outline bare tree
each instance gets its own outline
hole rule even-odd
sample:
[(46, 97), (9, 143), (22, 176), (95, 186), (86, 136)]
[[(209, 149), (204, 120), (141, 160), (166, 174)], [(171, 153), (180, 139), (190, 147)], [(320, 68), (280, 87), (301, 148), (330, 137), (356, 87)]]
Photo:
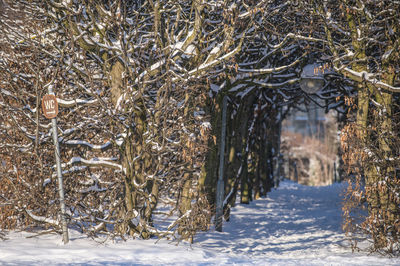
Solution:
[[(89, 233), (106, 232), (123, 236), (175, 236), (176, 232), (186, 239), (191, 239), (196, 231), (209, 229), (214, 209), (219, 153), (226, 153), (225, 208), (233, 207), (240, 184), (242, 202), (246, 203), (267, 193), (272, 186), (274, 177), (278, 175), (276, 165), (279, 158), (280, 124), (288, 110), (298, 103), (313, 100), (299, 89), (298, 82), (302, 67), (313, 56), (325, 55), (328, 42), (322, 30), (308, 36), (314, 26), (298, 28), (316, 16), (305, 12), (314, 6), (307, 5), (302, 13), (300, 4), (278, 1), (167, 1), (61, 1), (6, 1), (0, 33), (1, 53), (0, 133), (1, 173), (0, 215), (3, 227), (10, 228), (39, 225), (58, 228), (54, 165), (49, 121), (40, 114), (40, 100), (50, 86), (56, 93), (61, 110), (59, 117), (60, 140), (70, 225)], [(219, 151), (221, 120), (221, 104), (224, 96), (229, 96), (228, 145), (225, 151)], [(327, 109), (337, 107), (336, 98), (350, 92), (342, 85), (339, 92), (328, 87), (315, 95), (324, 100)], [(178, 217), (167, 226), (161, 215)], [(12, 14), (19, 19), (9, 19)]]
[[(348, 170), (358, 175), (358, 181), (365, 180), (365, 192), (361, 192), (362, 184), (357, 185), (358, 189), (349, 191), (349, 204), (354, 199), (360, 203), (366, 201), (368, 208), (368, 214), (362, 226), (372, 237), (374, 241), (374, 249), (392, 252), (398, 249), (398, 240), (399, 228), (397, 224), (400, 215), (398, 192), (399, 188), (395, 172), (398, 154), (395, 125), (397, 108), (394, 101), (399, 91), (399, 55), (396, 51), (399, 46), (399, 3), (395, 1), (311, 1), (303, 3), (303, 11), (311, 16), (314, 24), (313, 31), (309, 31), (311, 36), (320, 39), (320, 43), (325, 45), (323, 56), (331, 61), (336, 71), (344, 75), (357, 91), (356, 97), (346, 99), (347, 104), (357, 109), (355, 116), (355, 122), (346, 125), (342, 133), (342, 143), (345, 151), (344, 158), (348, 166)], [(344, 209), (349, 218), (346, 224), (350, 229), (351, 223), (351, 207)]]

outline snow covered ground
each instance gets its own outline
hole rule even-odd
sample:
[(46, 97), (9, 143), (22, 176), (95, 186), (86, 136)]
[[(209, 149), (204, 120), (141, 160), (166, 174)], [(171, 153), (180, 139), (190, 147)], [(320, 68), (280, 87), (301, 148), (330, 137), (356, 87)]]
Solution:
[(24, 232), (13, 232), (8, 234), (8, 240), (0, 242), (0, 265), (64, 265), (69, 264), (92, 265), (236, 265), (389, 265), (400, 265), (400, 258), (389, 258), (363, 252), (352, 253), (341, 229), (341, 194), (345, 186), (340, 184), (324, 187), (308, 187), (285, 181), (278, 189), (271, 192), (266, 198), (255, 201), (248, 205), (239, 205), (232, 210), (231, 222), (224, 223), (224, 232), (220, 233), (212, 231), (198, 234), (193, 245), (186, 243), (175, 244), (162, 239), (156, 245), (155, 240), (102, 241), (90, 239), (74, 231), (70, 231), (70, 244), (62, 245), (61, 236), (49, 234), (26, 239), (29, 234)]

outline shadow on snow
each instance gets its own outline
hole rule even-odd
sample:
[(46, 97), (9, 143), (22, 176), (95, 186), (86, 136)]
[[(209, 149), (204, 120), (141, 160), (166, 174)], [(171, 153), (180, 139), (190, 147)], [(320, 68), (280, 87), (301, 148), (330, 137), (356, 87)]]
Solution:
[(248, 205), (238, 205), (232, 209), (230, 221), (224, 223), (223, 232), (219, 233), (214, 231), (198, 235), (195, 241), (204, 248), (218, 249), (222, 252), (241, 253), (247, 253), (251, 255), (258, 255), (268, 253), (282, 254), (288, 252), (310, 250), (317, 250), (322, 247), (334, 247), (340, 245), (344, 238), (341, 228), (341, 200), (340, 196), (344, 187), (340, 184), (324, 187), (309, 187), (296, 184), (285, 180), (278, 189), (269, 193), (267, 197), (252, 202)]

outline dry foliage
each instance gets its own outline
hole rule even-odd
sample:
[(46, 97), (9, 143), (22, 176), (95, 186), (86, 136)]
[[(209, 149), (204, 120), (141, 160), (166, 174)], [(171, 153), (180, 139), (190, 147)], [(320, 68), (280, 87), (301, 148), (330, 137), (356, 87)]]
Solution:
[[(400, 159), (398, 155), (400, 150), (399, 124), (400, 120), (400, 114), (395, 111), (391, 118), (392, 124), (392, 132), (387, 132), (384, 127), (384, 117), (377, 107), (370, 113), (368, 129), (361, 129), (366, 131), (369, 137), (366, 142), (361, 139), (360, 128), (356, 123), (349, 123), (343, 128), (341, 136), (341, 143), (345, 168), (348, 176), (347, 180), (348, 184), (343, 206), (344, 219), (343, 228), (351, 238), (353, 250), (357, 249), (358, 239), (364, 239), (361, 234), (368, 234), (372, 240), (371, 250), (395, 255), (400, 253), (399, 239), (400, 235), (400, 186), (399, 169)], [(390, 144), (392, 156), (382, 149), (383, 143)], [(393, 109), (398, 111), (398, 105)], [(367, 180), (373, 178), (374, 182)]]

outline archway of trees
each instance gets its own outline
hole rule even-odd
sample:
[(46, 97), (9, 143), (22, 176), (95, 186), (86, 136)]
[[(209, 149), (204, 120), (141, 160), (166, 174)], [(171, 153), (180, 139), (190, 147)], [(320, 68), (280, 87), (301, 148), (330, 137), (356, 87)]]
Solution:
[[(55, 91), (61, 111), (58, 117), (63, 172), (66, 189), (67, 216), (71, 227), (77, 227), (90, 234), (102, 233), (123, 236), (192, 238), (196, 232), (210, 228), (215, 210), (217, 183), (220, 169), (224, 169), (224, 208), (226, 220), (238, 194), (242, 204), (267, 194), (276, 181), (281, 122), (291, 108), (316, 100), (299, 89), (300, 74), (305, 65), (319, 61), (331, 63), (337, 74), (330, 77), (329, 84), (315, 95), (326, 110), (338, 109), (347, 120), (342, 132), (342, 150), (346, 169), (351, 176), (345, 211), (347, 230), (353, 226), (353, 210), (365, 204), (369, 213), (360, 226), (372, 236), (375, 248), (391, 251), (398, 248), (399, 223), (398, 142), (399, 42), (399, 3), (395, 1), (202, 1), (54, 1), (3, 1), (0, 6), (0, 157), (0, 222), (2, 228), (23, 228), (39, 226), (58, 230), (59, 226), (56, 182), (50, 124), (40, 113), (40, 100), (50, 87)], [(220, 151), (223, 99), (227, 100), (225, 149)], [(154, 217), (176, 217), (166, 226)], [(224, 168), (219, 164), (221, 151), (224, 156)]]

